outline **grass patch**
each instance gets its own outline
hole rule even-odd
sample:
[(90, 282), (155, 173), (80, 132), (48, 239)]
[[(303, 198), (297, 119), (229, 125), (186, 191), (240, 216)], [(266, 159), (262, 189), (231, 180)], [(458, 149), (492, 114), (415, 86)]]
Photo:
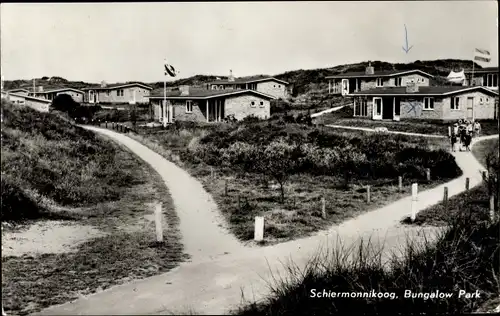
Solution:
[[(392, 121), (377, 121), (367, 118), (353, 118), (351, 107), (346, 107), (336, 112), (328, 113), (320, 117), (318, 121), (323, 124), (328, 124), (346, 126), (372, 128), (381, 127), (385, 127), (390, 131), (408, 132), (415, 133), (447, 136), (450, 122), (438, 120), (410, 119), (404, 119), (398, 122)], [(497, 121), (495, 120), (479, 120), (482, 130), (480, 135), (493, 135), (499, 133)]]
[[(369, 242), (350, 248), (337, 248), (328, 256), (314, 257), (305, 269), (300, 269), (292, 264), (285, 266), (289, 269), (284, 277), (278, 277), (268, 283), (271, 289), (272, 295), (260, 302), (249, 302), (232, 313), (238, 315), (268, 315), (369, 314), (460, 314), (473, 312), (489, 301), (496, 299), (500, 293), (499, 254), (499, 221), (492, 224), (480, 221), (472, 222), (461, 219), (456, 221), (439, 237), (437, 242), (408, 243), (402, 255), (394, 255), (391, 260), (384, 260), (384, 251), (373, 250)], [(312, 297), (313, 290), (320, 293), (324, 291), (340, 293), (336, 298), (324, 298)], [(460, 289), (470, 293), (479, 292), (479, 297), (459, 297)], [(427, 299), (423, 297), (404, 297), (407, 290), (413, 293), (427, 293)], [(386, 293), (387, 297), (362, 297), (373, 291), (377, 293)], [(438, 293), (452, 293), (450, 297), (436, 298), (429, 295)], [(344, 297), (341, 293), (360, 293), (361, 297)]]
[(472, 152), (473, 154), (480, 163), (484, 166), (486, 166), (486, 157), (487, 157), (489, 153), (493, 153), (497, 154), (499, 150), (499, 141), (498, 137), (493, 139), (487, 139), (480, 142), (476, 144), (472, 147)]
[[(2, 222), (18, 223), (12, 228), (18, 231), (41, 220), (50, 220), (52, 215), (65, 215), (67, 225), (91, 225), (104, 232), (105, 236), (88, 240), (73, 251), (60, 254), (25, 255), (21, 257), (2, 257), (2, 274), (3, 306), (7, 314), (27, 315), (54, 304), (59, 304), (135, 279), (144, 278), (168, 271), (184, 259), (178, 228), (178, 220), (169, 192), (160, 176), (148, 165), (120, 145), (75, 126), (50, 114), (39, 113), (29, 109), (5, 106), (2, 136), (10, 137), (9, 142), (2, 143), (2, 180), (7, 179), (12, 182), (2, 182)], [(168, 226), (164, 228), (164, 245), (155, 244), (155, 227), (150, 202), (161, 201)], [(28, 203), (34, 210), (21, 214), (14, 203)], [(40, 183), (51, 184), (57, 188), (54, 192), (43, 191)], [(21, 155), (28, 156), (33, 165), (22, 165)], [(51, 181), (39, 178), (46, 176), (41, 169), (52, 174)], [(13, 230), (2, 227), (2, 236)], [(53, 126), (55, 130), (47, 130), (46, 126)], [(4, 206), (9, 207), (10, 212), (5, 213)], [(31, 124), (31, 128), (25, 126), (19, 123)], [(12, 149), (23, 147), (22, 151)], [(4, 164), (10, 166), (6, 170)]]
[[(305, 236), (359, 214), (385, 205), (409, 194), (411, 183), (416, 180), (427, 189), (462, 174), (452, 157), (447, 153), (439, 150), (439, 145), (430, 140), (399, 135), (378, 135), (361, 132), (341, 132), (326, 128), (315, 128), (297, 124), (283, 124), (272, 122), (243, 122), (235, 124), (194, 126), (146, 129), (138, 128), (138, 133), (129, 135), (183, 168), (200, 181), (208, 192), (212, 194), (232, 231), (240, 240), (247, 241), (253, 239), (253, 225), (254, 215), (266, 216), (266, 244), (280, 242)], [(309, 159), (309, 164), (304, 163), (299, 172), (291, 172), (284, 186), (284, 201), (281, 200), (280, 186), (276, 180), (255, 172), (244, 170), (246, 165), (250, 165), (260, 159), (249, 159), (248, 164), (236, 166), (251, 155), (257, 146), (264, 147), (280, 137), (290, 143), (294, 141), (305, 143), (310, 150), (311, 155), (295, 159), (302, 161)], [(341, 162), (334, 159), (338, 153), (329, 151), (345, 148), (352, 152), (358, 152), (365, 157), (358, 165), (342, 165), (352, 169), (347, 185)], [(231, 149), (230, 153), (239, 155), (235, 163), (227, 164), (220, 159), (232, 145), (239, 142), (245, 145)], [(322, 162), (322, 149), (331, 153), (331, 165), (313, 165)], [(321, 197), (326, 199), (326, 220), (321, 217)], [(371, 203), (366, 203), (365, 185), (371, 185)], [(425, 164), (431, 168), (432, 179), (429, 183), (425, 179)], [(397, 179), (402, 173), (404, 189), (399, 193)], [(346, 156), (339, 152), (340, 157)]]

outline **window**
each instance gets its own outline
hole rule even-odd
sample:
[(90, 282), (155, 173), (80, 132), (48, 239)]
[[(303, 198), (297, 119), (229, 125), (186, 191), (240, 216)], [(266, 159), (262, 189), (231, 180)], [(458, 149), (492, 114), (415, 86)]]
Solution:
[(376, 81), (376, 86), (378, 87), (382, 87), (384, 82), (383, 78), (377, 78)]
[(192, 113), (193, 109), (193, 106), (192, 101), (188, 100), (187, 102), (186, 100), (186, 113)]
[(402, 86), (402, 78), (395, 78), (395, 86)]
[(425, 97), (424, 100), (424, 104), (423, 109), (426, 110), (433, 110), (434, 108), (434, 98), (430, 97)]
[(119, 89), (118, 91), (117, 89), (117, 96), (124, 96), (124, 90), (123, 89)]
[(486, 98), (486, 103), (489, 103), (489, 98)]
[(480, 97), (480, 102), (478, 103), (483, 104), (483, 100), (484, 101), (482, 97)]
[(255, 107), (255, 101), (251, 101), (251, 107)]
[(487, 87), (498, 87), (498, 74), (488, 74), (483, 76), (483, 85)]
[(264, 102), (262, 101), (260, 101), (260, 107), (264, 107)]
[(354, 110), (354, 116), (367, 116), (368, 114), (368, 103), (366, 98), (359, 98), (356, 102)]
[(110, 95), (110, 91), (108, 90), (106, 90), (106, 95), (109, 96)]
[(278, 85), (278, 88), (281, 88), (281, 85)]
[(274, 88), (276, 88), (276, 85), (273, 85)]
[(217, 90), (217, 86), (215, 85), (213, 85), (212, 88), (212, 90)]
[(450, 108), (453, 110), (459, 110), (459, 97), (451, 97), (451, 104)]
[(224, 88), (223, 84), (222, 86), (221, 84), (219, 87), (220, 90), (223, 90)]

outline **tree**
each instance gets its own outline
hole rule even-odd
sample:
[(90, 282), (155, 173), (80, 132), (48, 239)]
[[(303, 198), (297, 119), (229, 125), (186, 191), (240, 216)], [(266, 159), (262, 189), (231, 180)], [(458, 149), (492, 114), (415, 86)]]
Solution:
[(285, 200), (285, 193), (284, 188), (290, 176), (299, 169), (303, 154), (302, 155), (301, 146), (297, 144), (289, 144), (282, 138), (279, 139), (272, 142), (264, 149), (254, 163), (255, 171), (272, 178), (280, 185), (281, 201), (283, 204)]
[(68, 113), (72, 113), (79, 105), (70, 95), (66, 94), (59, 94), (53, 99), (52, 104), (52, 108), (59, 111)]

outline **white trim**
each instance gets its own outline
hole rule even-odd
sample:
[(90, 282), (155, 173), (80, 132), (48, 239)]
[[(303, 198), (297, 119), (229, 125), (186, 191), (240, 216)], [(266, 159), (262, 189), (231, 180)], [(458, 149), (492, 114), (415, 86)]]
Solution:
[(186, 100), (185, 109), (186, 113), (192, 113), (193, 109), (193, 101), (191, 100)]
[(353, 93), (352, 96), (388, 96), (386, 97), (393, 96), (443, 96), (450, 95), (458, 93), (466, 92), (477, 89), (492, 93), (493, 94), (498, 95), (498, 92), (492, 90), (482, 86), (475, 86), (471, 87), (468, 87), (464, 89), (457, 90), (443, 93), (428, 93), (424, 94), (418, 93), (419, 92), (413, 94), (405, 93), (382, 93), (384, 94), (378, 93)]
[[(383, 98), (381, 97), (373, 97), (372, 102), (372, 119), (375, 120), (382, 120), (383, 114)], [(375, 100), (376, 100), (379, 99), (380, 101), (380, 115), (376, 115), (376, 104)]]
[[(434, 109), (434, 97), (424, 97), (423, 99), (422, 110), (425, 111), (433, 111)], [(430, 101), (432, 98), (432, 108), (430, 107), (426, 107), (426, 102), (425, 104), (426, 99)], [(429, 105), (431, 104), (429, 103), (428, 103)]]
[[(357, 75), (346, 75), (350, 78), (365, 78), (384, 77), (390, 77), (409, 74), (414, 72), (418, 72), (427, 76), (431, 78), (434, 78), (434, 76), (420, 70), (416, 69), (415, 70), (411, 70), (399, 72), (391, 74), (382, 74), (366, 75), (361, 75), (363, 74)], [(347, 77), (342, 77), (342, 74), (338, 75), (332, 76), (326, 76), (325, 79), (342, 79)]]
[(99, 87), (85, 88), (81, 90), (110, 90), (119, 89), (127, 87), (130, 87), (139, 86), (149, 90), (153, 90), (153, 88), (149, 86), (143, 84), (137, 83), (133, 83), (129, 84), (125, 84), (116, 86), (108, 87)]
[[(451, 97), (450, 100), (450, 110), (455, 111), (459, 111), (461, 110), (460, 107), (461, 106), (460, 97), (456, 96), (458, 97)], [(458, 99), (458, 105), (454, 104), (453, 100), (455, 99)]]
[(218, 81), (211, 82), (208, 84), (224, 84), (222, 85), (229, 84), (246, 84), (259, 82), (270, 81), (275, 81), (281, 83), (285, 85), (289, 85), (289, 83), (285, 81), (278, 79), (277, 79), (273, 77), (268, 77), (270, 78), (264, 78), (246, 81), (244, 80), (242, 80), (238, 82), (238, 80), (237, 78), (235, 82), (229, 81), (224, 81), (216, 83)]
[[(380, 77), (379, 77), (377, 78), (376, 79), (376, 87), (383, 87), (384, 85), (384, 78)], [(381, 84), (379, 84), (379, 79), (381, 82)]]

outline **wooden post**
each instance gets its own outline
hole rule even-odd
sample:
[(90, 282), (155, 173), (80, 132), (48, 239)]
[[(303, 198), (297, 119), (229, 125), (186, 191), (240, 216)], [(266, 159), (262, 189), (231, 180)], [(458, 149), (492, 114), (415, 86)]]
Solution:
[(487, 179), (487, 171), (483, 171), (482, 173), (482, 177), (483, 181), (486, 181)]
[(106, 120), (105, 125), (106, 130), (108, 127), (108, 122)]
[(213, 180), (214, 176), (214, 171), (212, 166), (210, 167), (211, 173), (211, 177)]
[(322, 204), (322, 218), (325, 219), (326, 219), (326, 201), (324, 197), (323, 196), (321, 200)]
[(469, 189), (470, 180), (467, 176), (465, 186), (466, 190), (470, 190)]
[(371, 191), (370, 193), (371, 188), (370, 185), (368, 185), (366, 186), (367, 198), (367, 203), (370, 203), (371, 199)]
[(254, 240), (258, 242), (263, 240), (264, 234), (264, 217), (260, 216), (256, 216), (255, 219), (254, 236)]
[(411, 211), (411, 221), (414, 222), (416, 218), (417, 199), (418, 193), (418, 185), (417, 183), (413, 183), (412, 186), (412, 192)]
[(398, 179), (398, 184), (399, 192), (402, 192), (403, 190), (402, 180), (402, 176), (399, 176)]
[(161, 202), (157, 202), (156, 204), (155, 211), (155, 220), (156, 232), (156, 236), (157, 242), (163, 242), (163, 238), (162, 219), (162, 204)]
[(226, 178), (225, 183), (225, 190), (224, 188), (225, 196), (229, 195), (228, 194), (228, 181)]
[(443, 202), (446, 203), (448, 202), (448, 187), (444, 187), (444, 189)]
[(426, 177), (427, 181), (430, 181), (431, 180), (430, 169), (431, 168), (427, 168), (426, 171)]

